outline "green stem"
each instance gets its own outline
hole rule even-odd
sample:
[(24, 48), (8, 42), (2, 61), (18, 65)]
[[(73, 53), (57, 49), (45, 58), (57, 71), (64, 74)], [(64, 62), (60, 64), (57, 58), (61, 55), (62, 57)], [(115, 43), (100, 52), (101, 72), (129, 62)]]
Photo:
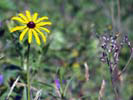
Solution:
[(27, 78), (28, 90), (28, 100), (30, 100), (30, 73), (29, 62), (29, 58), (30, 48), (30, 44), (28, 44), (27, 57)]

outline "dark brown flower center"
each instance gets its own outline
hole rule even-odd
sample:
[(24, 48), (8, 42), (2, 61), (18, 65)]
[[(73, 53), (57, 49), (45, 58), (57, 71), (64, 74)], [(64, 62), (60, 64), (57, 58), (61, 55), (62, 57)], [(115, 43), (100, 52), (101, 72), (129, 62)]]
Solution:
[(35, 27), (35, 23), (33, 22), (29, 22), (27, 25), (27, 27), (32, 28), (34, 28)]

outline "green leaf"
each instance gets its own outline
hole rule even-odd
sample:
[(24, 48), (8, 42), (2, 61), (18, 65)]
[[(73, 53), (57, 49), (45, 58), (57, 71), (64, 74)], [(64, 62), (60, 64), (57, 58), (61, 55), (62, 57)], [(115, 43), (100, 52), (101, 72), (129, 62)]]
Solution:
[(66, 86), (65, 87), (64, 92), (64, 96), (66, 96), (67, 91), (70, 84), (74, 77), (74, 74), (69, 81), (68, 81)]
[(27, 100), (27, 89), (28, 88), (24, 87), (23, 94), (23, 100)]

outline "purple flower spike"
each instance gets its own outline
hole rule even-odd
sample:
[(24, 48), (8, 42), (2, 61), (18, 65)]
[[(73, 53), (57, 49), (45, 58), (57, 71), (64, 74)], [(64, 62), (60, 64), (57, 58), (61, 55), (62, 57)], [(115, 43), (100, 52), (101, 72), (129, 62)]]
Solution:
[(0, 27), (2, 27), (2, 22), (0, 20)]
[(57, 88), (60, 89), (60, 83), (59, 79), (57, 79), (53, 82), (55, 82)]
[(0, 85), (4, 84), (3, 83), (3, 75), (0, 74)]

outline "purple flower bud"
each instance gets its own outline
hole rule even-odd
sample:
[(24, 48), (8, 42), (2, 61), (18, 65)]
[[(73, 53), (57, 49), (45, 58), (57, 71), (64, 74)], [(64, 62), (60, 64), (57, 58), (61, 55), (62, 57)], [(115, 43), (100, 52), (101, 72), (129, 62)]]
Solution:
[(124, 41), (125, 39), (125, 42), (128, 42), (128, 36), (126, 34)]
[(0, 73), (0, 85), (2, 85), (4, 80), (3, 77), (2, 73), (1, 75)]
[(107, 41), (110, 41), (110, 39), (111, 38), (107, 37)]
[(115, 48), (115, 52), (118, 52), (120, 48), (119, 47), (116, 43)]
[(116, 47), (115, 52), (118, 52), (119, 50), (120, 49)]
[(106, 38), (108, 37), (104, 36), (101, 38), (105, 41), (108, 39)]
[(104, 43), (100, 46), (104, 49), (106, 49), (107, 45), (108, 44)]
[(115, 44), (111, 44), (111, 49), (114, 50), (116, 46)]
[(113, 39), (116, 40), (117, 38), (117, 36), (114, 36)]
[(104, 52), (103, 52), (100, 57), (100, 59), (102, 62), (106, 62), (106, 58), (104, 58), (108, 55)]
[(114, 43), (114, 41), (115, 40), (111, 39), (111, 43)]
[(118, 63), (119, 59), (119, 53), (117, 52), (115, 52), (113, 56), (114, 58), (114, 62), (117, 63)]
[(131, 47), (131, 43), (129, 41), (127, 44), (130, 49)]
[(115, 40), (114, 36), (111, 36), (110, 38), (111, 42), (114, 42)]
[(60, 83), (59, 79), (57, 79), (53, 82), (55, 82), (57, 88), (60, 89)]
[(106, 59), (104, 57), (100, 57), (100, 59), (102, 62), (106, 62)]
[(102, 54), (103, 57), (107, 56), (107, 55), (104, 51)]

